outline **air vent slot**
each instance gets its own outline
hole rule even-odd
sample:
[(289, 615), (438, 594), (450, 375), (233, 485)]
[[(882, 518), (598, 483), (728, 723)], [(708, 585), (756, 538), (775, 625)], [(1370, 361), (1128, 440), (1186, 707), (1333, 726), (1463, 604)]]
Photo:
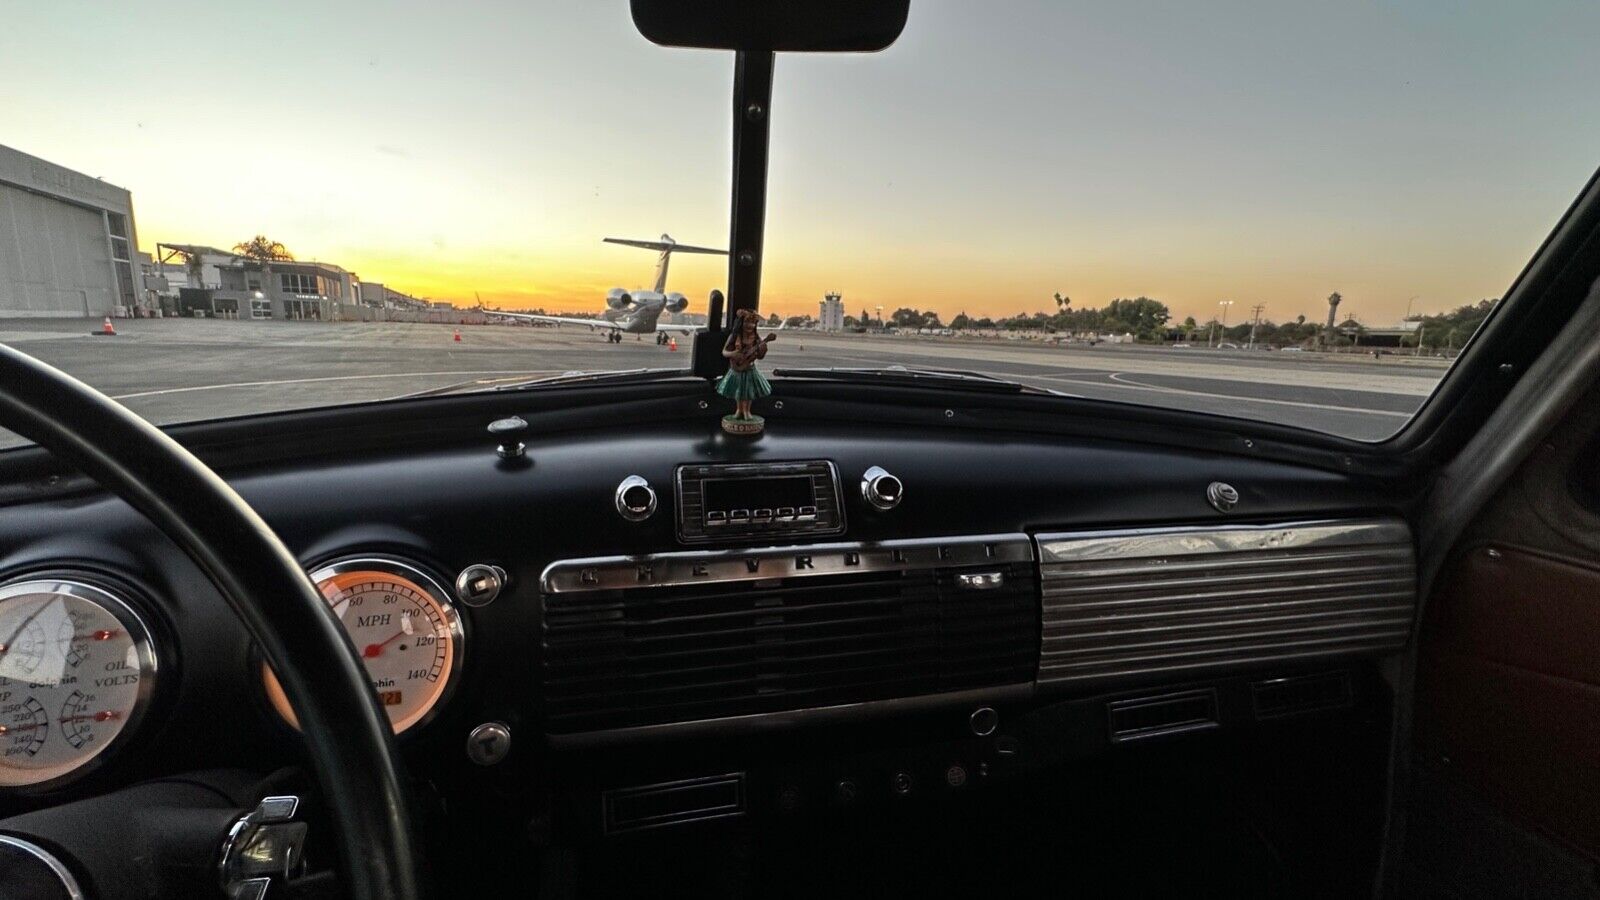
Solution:
[(1217, 696), (1214, 689), (1202, 689), (1112, 702), (1107, 704), (1112, 743), (1121, 743), (1152, 737), (1192, 732), (1219, 727)]
[(1256, 719), (1268, 719), (1313, 712), (1332, 710), (1350, 707), (1353, 703), (1353, 692), (1351, 679), (1347, 670), (1310, 675), (1272, 679), (1252, 682), (1251, 687)]
[(612, 834), (741, 815), (745, 812), (744, 774), (740, 773), (722, 775), (608, 791), (603, 794), (604, 826), (607, 834)]

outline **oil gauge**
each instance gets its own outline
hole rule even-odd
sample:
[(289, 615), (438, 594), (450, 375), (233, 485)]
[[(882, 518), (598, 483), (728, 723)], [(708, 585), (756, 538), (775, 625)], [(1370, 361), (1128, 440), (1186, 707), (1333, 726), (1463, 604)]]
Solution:
[(154, 687), (157, 663), (149, 632), (129, 602), (92, 584), (66, 579), (32, 579), (0, 585), (0, 788), (38, 785), (80, 772), (132, 730)]

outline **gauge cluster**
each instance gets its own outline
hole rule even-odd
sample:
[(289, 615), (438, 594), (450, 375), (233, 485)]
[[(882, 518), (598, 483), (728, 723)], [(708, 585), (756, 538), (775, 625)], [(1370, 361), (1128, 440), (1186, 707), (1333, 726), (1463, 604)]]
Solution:
[[(465, 636), (460, 617), (447, 592), (437, 580), (416, 566), (388, 558), (352, 558), (326, 565), (310, 574), (346, 631), (367, 672), (370, 682), (398, 735), (431, 719), (451, 690), (461, 667)], [(263, 663), (262, 672), (265, 693), (272, 707), (287, 723), (297, 726), (296, 717), (275, 674)]]
[[(110, 758), (112, 750), (133, 738), (156, 693), (162, 656), (172, 653), (147, 626), (152, 611), (102, 579), (73, 573), (19, 577), (0, 585), (0, 792), (51, 790), (90, 772)], [(434, 717), (459, 681), (465, 644), (463, 622), (446, 587), (424, 568), (393, 558), (363, 556), (338, 559), (309, 573), (345, 630), (397, 735), (419, 727)], [(260, 664), (261, 696), (283, 722), (298, 728), (296, 716), (274, 672)]]
[(107, 750), (133, 731), (153, 692), (158, 670), (157, 653), (148, 628), (127, 599), (85, 581), (51, 578), (15, 581), (0, 587), (0, 788), (38, 787), (82, 773), (101, 759)]

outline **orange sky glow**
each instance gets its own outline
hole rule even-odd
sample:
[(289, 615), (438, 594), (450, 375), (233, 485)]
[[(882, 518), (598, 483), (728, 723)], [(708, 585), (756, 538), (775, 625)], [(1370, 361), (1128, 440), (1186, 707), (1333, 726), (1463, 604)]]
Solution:
[[(1165, 5), (1013, 0), (998, 17), (991, 4), (915, 0), (905, 36), (883, 54), (780, 58), (776, 72), (763, 310), (813, 315), (825, 291), (841, 291), (848, 313), (904, 306), (989, 317), (1052, 309), (1058, 291), (1080, 308), (1145, 294), (1203, 322), (1227, 299), (1230, 322), (1261, 302), (1268, 320), (1321, 319), (1329, 292), (1344, 294), (1342, 310), (1375, 327), (1503, 294), (1600, 162), (1600, 58), (1585, 41), (1600, 30), (1600, 4), (1482, 1), (1298, 6), (1240, 0)], [(415, 0), (288, 3), (280, 15), (192, 0), (117, 5), (62, 0), (12, 9), (0, 45), (4, 144), (131, 189), (142, 250), (161, 242), (230, 245), (259, 233), (406, 293), (467, 305), (598, 312), (608, 288), (649, 285), (654, 254), (600, 242), (606, 236), (725, 246), (728, 232), (730, 55), (653, 47), (634, 32), (623, 1), (472, 0), (444, 7)], [(675, 257), (669, 284), (702, 313), (710, 289), (726, 287), (724, 258)]]

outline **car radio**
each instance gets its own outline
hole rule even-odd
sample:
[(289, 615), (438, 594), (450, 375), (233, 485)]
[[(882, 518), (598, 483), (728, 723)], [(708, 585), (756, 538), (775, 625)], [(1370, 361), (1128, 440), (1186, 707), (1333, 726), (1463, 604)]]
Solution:
[(798, 462), (679, 466), (676, 477), (678, 536), (683, 542), (692, 543), (741, 538), (841, 534), (845, 529), (844, 512), (836, 469), (828, 460)]

